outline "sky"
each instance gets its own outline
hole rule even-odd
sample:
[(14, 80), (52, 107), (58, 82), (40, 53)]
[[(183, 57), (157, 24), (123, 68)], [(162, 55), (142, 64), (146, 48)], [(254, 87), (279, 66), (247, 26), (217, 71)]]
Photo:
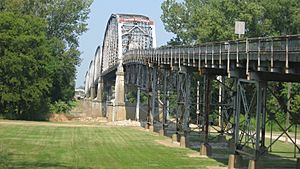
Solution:
[(84, 85), (85, 75), (88, 69), (90, 61), (94, 58), (95, 53), (97, 46), (102, 46), (106, 25), (109, 18), (113, 13), (119, 13), (126, 14), (124, 13), (133, 14), (139, 14), (144, 15), (148, 17), (155, 22), (156, 30), (157, 47), (161, 46), (171, 39), (174, 35), (171, 33), (165, 31), (162, 21), (160, 19), (162, 12), (161, 7), (161, 3), (165, 0), (94, 0), (93, 4), (92, 4), (88, 22), (88, 31), (81, 36), (79, 40), (79, 49), (82, 53), (81, 58), (82, 60), (80, 65), (77, 69), (76, 87), (82, 86)]

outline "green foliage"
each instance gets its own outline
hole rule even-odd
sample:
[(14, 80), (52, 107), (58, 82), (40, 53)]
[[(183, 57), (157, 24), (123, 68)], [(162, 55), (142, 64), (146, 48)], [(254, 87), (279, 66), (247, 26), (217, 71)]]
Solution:
[(137, 91), (135, 90), (130, 90), (129, 92), (128, 90), (127, 96), (126, 96), (129, 103), (136, 103), (137, 99), (136, 101), (137, 95)]
[(50, 112), (53, 113), (69, 113), (71, 110), (75, 105), (74, 101), (71, 101), (67, 103), (60, 100), (59, 101), (55, 101), (51, 106), (50, 104)]
[[(235, 21), (245, 21), (246, 24), (245, 37), (274, 36), (300, 33), (300, 5), (299, 0), (262, 0), (258, 1), (246, 0), (184, 0), (182, 3), (175, 0), (165, 0), (161, 6), (163, 13), (161, 17), (166, 30), (177, 35), (167, 43), (170, 45), (177, 45), (186, 44), (191, 45), (208, 42), (217, 41), (233, 40), (237, 38), (234, 32)], [(287, 83), (269, 83), (269, 87), (274, 94), (268, 93), (267, 100), (267, 113), (272, 112), (276, 114), (276, 118), (282, 126), (289, 121), (287, 114), (294, 116), (300, 112), (300, 87), (297, 83), (292, 85), (291, 94), (290, 98), (287, 97)], [(212, 106), (211, 119), (217, 118), (217, 114), (216, 107)], [(212, 92), (212, 97), (217, 98), (217, 87), (213, 85)], [(289, 111), (287, 104), (289, 99), (290, 101), (290, 107)], [(192, 89), (196, 85), (195, 80), (192, 84)], [(192, 92), (192, 99), (196, 95)]]
[(161, 7), (163, 11), (163, 13), (161, 17), (161, 20), (164, 22), (165, 28), (167, 31), (172, 32), (176, 34), (178, 38), (176, 38), (175, 37), (174, 42), (180, 43), (180, 41), (188, 41), (188, 37), (186, 29), (188, 26), (188, 22), (187, 13), (185, 9), (183, 4), (176, 2), (176, 0), (167, 0), (163, 2)]
[(74, 94), (76, 67), (80, 62), (80, 53), (78, 49), (78, 39), (81, 34), (87, 30), (86, 20), (88, 19), (89, 7), (93, 1), (89, 0), (55, 0), (51, 1), (43, 0), (39, 1), (31, 0), (2, 0), (0, 3), (0, 58), (1, 56), (0, 65), (0, 109), (2, 114), (16, 114), (21, 118), (33, 116), (38, 116), (42, 113), (47, 113), (50, 104), (59, 101), (68, 102), (73, 98)]
[[(284, 126), (289, 124), (293, 120), (292, 117), (300, 112), (300, 94), (299, 96), (300, 90), (300, 84), (296, 83), (269, 83), (269, 87), (272, 92), (268, 95), (267, 104), (267, 111), (270, 112), (275, 113), (276, 116), (276, 120), (278, 120), (278, 122)], [(288, 97), (288, 93), (290, 93), (290, 98)], [(289, 91), (289, 84), (290, 86), (290, 92)]]
[(49, 46), (50, 42), (46, 37), (45, 32), (46, 28), (46, 24), (44, 20), (34, 16), (26, 16), (10, 13), (2, 12), (0, 15), (0, 44), (1, 48), (0, 75), (0, 87), (1, 91), (0, 100), (1, 106), (5, 112), (13, 111), (21, 114), (24, 112), (32, 110), (34, 105), (47, 95), (51, 86), (51, 79), (48, 78), (52, 74), (48, 64), (51, 60), (50, 50)]
[[(128, 91), (126, 97), (129, 103), (133, 103), (136, 104), (137, 100), (137, 88), (133, 87), (130, 87)], [(140, 103), (143, 104), (147, 104), (148, 98), (147, 92), (146, 94), (142, 89), (140, 92)]]
[(167, 31), (174, 33), (176, 37), (170, 41), (170, 45), (179, 44), (194, 44), (212, 41), (229, 40), (237, 38), (234, 32), (234, 24), (236, 20), (246, 21), (246, 37), (251, 37), (266, 36), (288, 34), (297, 34), (300, 30), (300, 4), (298, 0), (264, 0), (260, 1), (242, 0), (239, 1), (235, 0), (185, 0), (184, 2), (180, 3), (175, 0), (167, 0), (163, 2), (161, 7), (163, 11), (161, 18)]
[(11, 12), (24, 14), (33, 15), (43, 18), (47, 21), (48, 25), (47, 32), (48, 36), (53, 37), (59, 38), (67, 43), (69, 47), (78, 47), (78, 38), (81, 34), (87, 30), (87, 26), (86, 21), (88, 19), (88, 15), (90, 11), (89, 7), (93, 0), (50, 0), (52, 1), (44, 0), (38, 0), (40, 1), (32, 0), (2, 0), (0, 4), (0, 10), (5, 11), (11, 11)]

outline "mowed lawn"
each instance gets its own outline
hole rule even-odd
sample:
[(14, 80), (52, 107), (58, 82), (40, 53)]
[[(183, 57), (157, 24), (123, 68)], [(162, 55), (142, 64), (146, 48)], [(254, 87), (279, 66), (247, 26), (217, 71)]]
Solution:
[(195, 168), (206, 168), (206, 166), (224, 166), (224, 164), (212, 159), (207, 159), (193, 158), (186, 156), (190, 153), (196, 153), (192, 150), (183, 148), (173, 148), (158, 144), (156, 140), (166, 139), (165, 137), (161, 137), (151, 132), (147, 132), (140, 128), (127, 127), (91, 126), (85, 126), (81, 127), (75, 126), (53, 126), (46, 123), (41, 125), (27, 124), (24, 121), (24, 124), (0, 124), (0, 168), (88, 168), (111, 169), (120, 169), (125, 168), (130, 169), (157, 168), (161, 169), (166, 168), (178, 169)]

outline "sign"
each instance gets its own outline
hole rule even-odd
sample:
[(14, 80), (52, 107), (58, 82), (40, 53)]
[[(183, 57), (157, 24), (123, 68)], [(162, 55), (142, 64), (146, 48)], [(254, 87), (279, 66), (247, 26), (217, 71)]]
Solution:
[(235, 34), (236, 34), (240, 35), (245, 34), (245, 22), (241, 21), (236, 21), (235, 24)]

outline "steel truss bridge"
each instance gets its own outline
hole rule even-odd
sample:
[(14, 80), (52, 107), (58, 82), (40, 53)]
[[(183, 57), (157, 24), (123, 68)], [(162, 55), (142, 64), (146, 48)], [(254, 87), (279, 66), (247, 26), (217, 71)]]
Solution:
[[(170, 112), (175, 116), (176, 132), (176, 139), (184, 144), (188, 144), (188, 137), (191, 130), (190, 123), (195, 123), (204, 134), (205, 142), (203, 149), (208, 150), (204, 153), (209, 154), (209, 126), (212, 122), (211, 116), (212, 112), (218, 112), (219, 132), (221, 136), (228, 134), (232, 136), (233, 146), (236, 153), (248, 155), (257, 160), (263, 154), (270, 150), (272, 145), (278, 138), (272, 140), (268, 147), (265, 143), (266, 138), (265, 131), (267, 122), (276, 120), (273, 113), (267, 112), (266, 101), (266, 94), (268, 90), (268, 82), (300, 82), (300, 35), (294, 35), (278, 37), (271, 37), (249, 38), (240, 40), (206, 43), (193, 46), (177, 46), (156, 48), (156, 40), (154, 22), (147, 17), (141, 15), (113, 14), (108, 21), (102, 47), (98, 47), (93, 60), (86, 75), (85, 88), (86, 98), (98, 103), (99, 111), (111, 121), (125, 120), (129, 118), (140, 121), (143, 113), (147, 123), (146, 127), (154, 130), (154, 124), (160, 124), (160, 131), (164, 132), (168, 128)], [(133, 86), (137, 91), (136, 108), (133, 116), (127, 106), (126, 99), (128, 88)], [(300, 119), (296, 114), (292, 114), (292, 124), (286, 128), (282, 126), (283, 134), (287, 134), (299, 152), (300, 149), (295, 141), (287, 132), (290, 127), (299, 125)], [(147, 110), (141, 113), (140, 91), (147, 95)], [(217, 85), (218, 93), (213, 90)], [(252, 152), (246, 149), (252, 146)], [(173, 98), (174, 104), (170, 103)]]

